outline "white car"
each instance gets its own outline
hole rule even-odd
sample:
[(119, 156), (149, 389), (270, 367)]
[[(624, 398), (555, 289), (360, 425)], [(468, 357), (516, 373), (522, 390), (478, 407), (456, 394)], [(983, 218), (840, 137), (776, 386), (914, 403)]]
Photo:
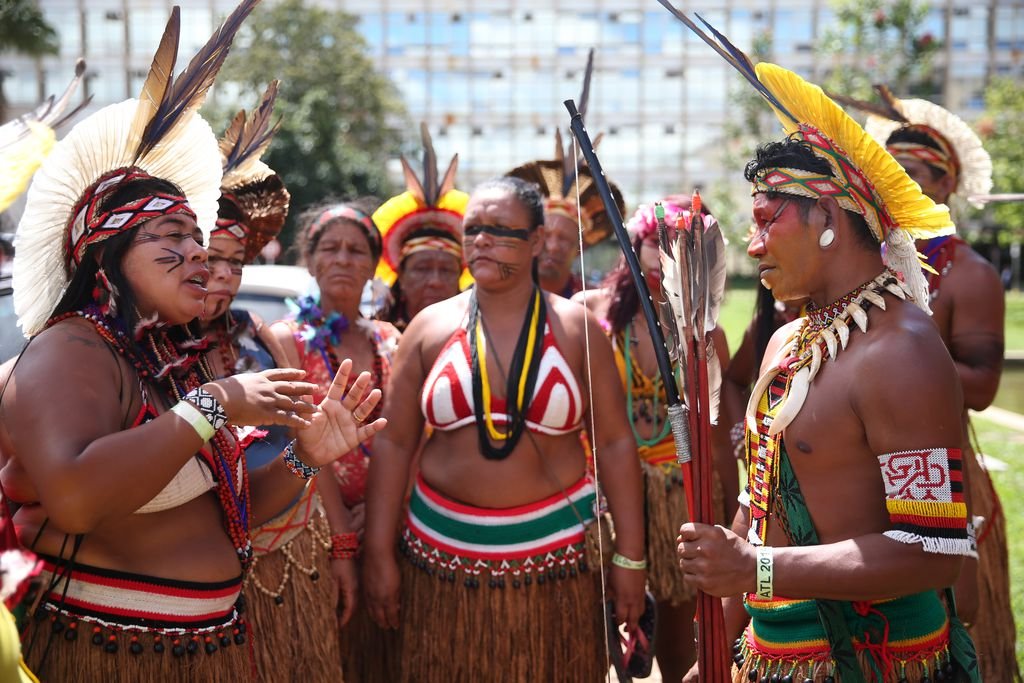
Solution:
[(240, 289), (232, 304), (232, 308), (244, 309), (256, 314), (269, 324), (287, 317), (289, 310), (284, 300), (297, 298), (317, 291), (316, 283), (305, 267), (281, 265), (250, 265), (243, 268)]

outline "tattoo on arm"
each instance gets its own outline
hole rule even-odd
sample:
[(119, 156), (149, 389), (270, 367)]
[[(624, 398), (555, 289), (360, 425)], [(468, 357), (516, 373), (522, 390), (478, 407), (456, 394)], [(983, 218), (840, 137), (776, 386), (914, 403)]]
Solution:
[(175, 250), (163, 246), (163, 251), (168, 252), (169, 256), (164, 256), (154, 259), (156, 263), (163, 265), (172, 265), (167, 270), (168, 273), (173, 271), (184, 264), (185, 258), (183, 254)]

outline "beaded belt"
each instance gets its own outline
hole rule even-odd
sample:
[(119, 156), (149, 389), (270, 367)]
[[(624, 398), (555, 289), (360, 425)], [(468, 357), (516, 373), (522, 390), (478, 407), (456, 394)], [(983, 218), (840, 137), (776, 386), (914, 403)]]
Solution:
[(528, 505), (499, 509), (474, 507), (453, 501), (430, 488), (419, 476), (410, 499), (409, 510), (401, 546), (413, 563), (429, 573), (438, 573), (452, 581), (458, 572), (468, 587), (479, 585), (481, 573), (488, 576), (491, 587), (503, 586), (507, 574), (516, 588), (520, 581), (528, 585), (535, 577), (540, 584), (548, 578), (564, 578), (585, 569), (585, 525), (594, 519), (595, 491), (589, 480), (584, 477), (565, 491)]
[(140, 575), (76, 563), (72, 571), (68, 572), (65, 564), (58, 564), (55, 558), (43, 556), (43, 597), (36, 615), (45, 619), (48, 613), (55, 632), (63, 631), (68, 641), (77, 638), (81, 621), (89, 628), (93, 642), (115, 652), (122, 633), (129, 635), (131, 651), (142, 650), (137, 635), (150, 634), (156, 652), (164, 651), (163, 636), (175, 655), (193, 651), (202, 643), (209, 654), (220, 646), (245, 643), (245, 625), (239, 621), (241, 577), (221, 582), (197, 582), (173, 580)]

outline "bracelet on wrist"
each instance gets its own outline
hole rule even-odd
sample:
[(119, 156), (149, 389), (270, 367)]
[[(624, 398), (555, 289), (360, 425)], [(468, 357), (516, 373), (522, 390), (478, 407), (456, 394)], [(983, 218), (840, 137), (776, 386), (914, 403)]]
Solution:
[(292, 473), (301, 478), (307, 480), (313, 477), (319, 472), (320, 468), (308, 465), (301, 460), (295, 453), (295, 442), (294, 438), (287, 446), (284, 452), (283, 459), (285, 464)]
[(647, 567), (647, 560), (644, 559), (637, 561), (624, 556), (617, 552), (615, 552), (612, 557), (611, 561), (613, 565), (626, 569), (633, 570), (645, 570)]
[(354, 558), (358, 552), (359, 548), (358, 535), (354, 532), (346, 533), (331, 535), (331, 547), (329, 553), (329, 558), (343, 560)]
[(212, 438), (216, 431), (210, 423), (200, 411), (190, 402), (183, 400), (171, 407), (170, 411), (185, 420), (192, 427), (203, 442), (207, 442)]
[(759, 599), (768, 600), (773, 599), (773, 548), (769, 546), (758, 546), (756, 552), (756, 583), (755, 594)]
[(186, 394), (183, 399), (195, 407), (209, 423), (215, 432), (223, 427), (228, 421), (227, 415), (223, 408), (215, 398), (208, 392), (200, 387), (197, 387)]

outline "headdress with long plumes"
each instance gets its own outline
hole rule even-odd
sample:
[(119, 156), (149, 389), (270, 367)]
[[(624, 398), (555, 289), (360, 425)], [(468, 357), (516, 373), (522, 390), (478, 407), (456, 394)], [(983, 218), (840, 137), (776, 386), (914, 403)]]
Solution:
[(886, 149), (868, 134), (817, 86), (807, 82), (794, 73), (771, 63), (752, 64), (748, 57), (702, 18), (698, 18), (715, 38), (708, 35), (683, 13), (676, 9), (666, 0), (659, 1), (733, 66), (770, 103), (786, 134), (804, 140), (816, 156), (828, 162), (833, 175), (822, 176), (797, 169), (770, 169), (755, 181), (754, 192), (771, 191), (809, 197), (832, 196), (842, 208), (862, 215), (876, 239), (886, 243), (886, 263), (903, 277), (917, 305), (928, 312), (927, 286), (913, 242), (917, 238), (928, 238), (952, 233), (955, 229), (946, 206), (936, 204), (921, 192), (919, 187)]
[[(465, 192), (455, 189), (455, 177), (458, 165), (458, 154), (454, 155), (444, 175), (440, 175), (430, 133), (425, 123), (421, 123), (421, 135), (424, 149), (422, 181), (403, 155), (401, 159), (407, 190), (387, 200), (371, 216), (383, 237), (383, 251), (375, 275), (389, 286), (394, 283), (403, 260), (412, 253), (422, 250), (437, 250), (452, 254), (462, 261), (462, 221), (469, 198)], [(466, 286), (471, 280), (464, 268), (459, 286)]]
[[(221, 176), (220, 159), (214, 133), (197, 112), (223, 63), (237, 30), (259, 0), (243, 0), (177, 78), (173, 78), (180, 32), (180, 12), (174, 7), (139, 97), (105, 107), (76, 125), (60, 143), (42, 166), (28, 192), (28, 203), (15, 240), (18, 256), (13, 269), (14, 303), (20, 326), (27, 337), (42, 331), (89, 247), (151, 218), (174, 210), (194, 215), (200, 228), (208, 236), (215, 223)], [(103, 201), (125, 181), (149, 177), (168, 181), (180, 189), (183, 197), (156, 196), (128, 207), (106, 207)]]
[[(845, 98), (839, 100), (869, 112), (864, 130), (882, 145), (887, 145), (890, 136), (899, 129), (908, 128), (919, 130), (933, 139), (940, 148), (941, 163), (933, 163), (926, 157), (922, 159), (927, 164), (954, 171), (957, 182), (955, 191), (978, 208), (982, 207), (985, 202), (970, 199), (974, 196), (990, 194), (992, 186), (992, 162), (979, 137), (964, 120), (942, 107), (926, 100), (895, 98), (885, 86), (875, 86), (885, 103), (885, 107), (864, 107), (865, 103)], [(889, 148), (898, 159), (901, 155), (900, 150)], [(927, 154), (936, 152), (929, 149), (920, 151)]]
[[(213, 237), (224, 234), (240, 241), (245, 248), (244, 262), (251, 263), (267, 243), (280, 233), (288, 213), (290, 196), (281, 179), (272, 169), (260, 160), (281, 123), (271, 125), (271, 118), (280, 81), (275, 80), (270, 83), (259, 106), (249, 116), (243, 109), (237, 113), (219, 143), (223, 166), (221, 205)], [(232, 204), (235, 210), (223, 210)]]
[[(545, 198), (545, 212), (564, 216), (574, 222), (582, 218), (584, 247), (590, 246), (607, 238), (612, 233), (612, 227), (589, 168), (575, 153), (571, 142), (564, 146), (560, 130), (555, 128), (555, 159), (531, 161), (512, 170), (507, 174), (538, 185)], [(581, 116), (585, 117), (587, 109), (594, 66), (594, 48), (589, 51), (578, 108)], [(608, 183), (621, 215), (625, 213), (625, 204), (620, 191), (614, 184)], [(599, 135), (594, 143), (596, 147), (600, 139)]]
[(86, 62), (80, 58), (76, 64), (74, 77), (59, 98), (49, 97), (32, 111), (0, 126), (0, 198), (0, 212), (4, 211), (25, 189), (32, 176), (52, 149), (56, 141), (55, 129), (74, 116), (90, 102), (90, 97), (68, 112), (70, 102), (85, 72)]

